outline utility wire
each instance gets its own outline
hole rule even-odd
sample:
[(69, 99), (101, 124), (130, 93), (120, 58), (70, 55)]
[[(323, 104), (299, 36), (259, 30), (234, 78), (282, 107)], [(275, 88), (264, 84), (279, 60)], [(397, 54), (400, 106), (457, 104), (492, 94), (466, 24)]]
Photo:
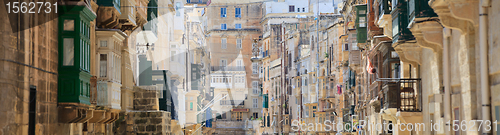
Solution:
[[(218, 7), (235, 6), (251, 4), (261, 3), (268, 2), (272, 2), (275, 0), (264, 0), (266, 1), (252, 2), (236, 4), (230, 4), (218, 5), (214, 5), (212, 4), (208, 6), (203, 6), (189, 7), (183, 6), (185, 7), (178, 7), (181, 8), (197, 8), (214, 7)], [(142, 6), (120, 6), (123, 7), (127, 7), (144, 8), (176, 8), (174, 7), (160, 7), (156, 6), (158, 7)], [(205, 4), (203, 3), (187, 3), (184, 5), (189, 4)]]

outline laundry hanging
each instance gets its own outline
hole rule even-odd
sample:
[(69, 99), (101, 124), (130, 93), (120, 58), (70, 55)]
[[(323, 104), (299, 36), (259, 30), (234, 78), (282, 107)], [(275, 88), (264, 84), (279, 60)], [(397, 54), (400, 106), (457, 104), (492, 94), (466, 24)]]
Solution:
[(342, 93), (342, 85), (337, 84), (337, 92), (340, 96)]
[(373, 66), (368, 56), (367, 58), (367, 64), (368, 62), (367, 67), (367, 71), (369, 74), (373, 74), (376, 73), (376, 70)]

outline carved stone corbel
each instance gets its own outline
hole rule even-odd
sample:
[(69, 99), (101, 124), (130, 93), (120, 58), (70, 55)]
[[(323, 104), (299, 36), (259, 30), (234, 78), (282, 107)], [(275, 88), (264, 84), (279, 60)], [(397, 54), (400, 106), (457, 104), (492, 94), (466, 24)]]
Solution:
[(412, 31), (412, 33), (415, 37), (418, 45), (419, 45), (424, 48), (428, 48), (432, 50), (433, 50), (434, 53), (441, 53), (443, 48), (442, 43), (443, 45), (443, 29), (442, 31), (443, 26), (436, 21), (415, 22), (410, 30)]
[(414, 43), (399, 43), (395, 46), (394, 47), (395, 51), (397, 52), (402, 62), (406, 62), (416, 66), (421, 64), (420, 56), (421, 58), (421, 49), (422, 49), (418, 44)]
[(478, 7), (479, 1), (477, 0), (434, 0), (429, 3), (439, 17), (440, 21), (444, 26), (460, 30), (464, 34), (471, 32), (474, 32), (474, 28), (478, 23), (478, 17), (479, 11)]

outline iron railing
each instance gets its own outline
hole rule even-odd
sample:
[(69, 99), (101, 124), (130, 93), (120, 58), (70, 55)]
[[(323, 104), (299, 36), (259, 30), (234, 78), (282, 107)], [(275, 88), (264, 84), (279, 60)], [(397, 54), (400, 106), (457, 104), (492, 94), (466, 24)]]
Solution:
[(397, 108), (399, 112), (400, 111), (405, 112), (418, 112), (422, 111), (422, 96), (421, 83), (421, 79), (397, 79), (397, 80), (386, 82), (383, 87), (384, 94), (383, 103), (383, 107), (386, 108)]

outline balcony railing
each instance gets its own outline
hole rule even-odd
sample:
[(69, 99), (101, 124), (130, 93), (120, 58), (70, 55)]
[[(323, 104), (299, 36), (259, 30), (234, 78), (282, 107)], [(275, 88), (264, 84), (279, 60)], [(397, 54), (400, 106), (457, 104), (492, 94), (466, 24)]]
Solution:
[(392, 82), (387, 82), (383, 87), (384, 95), (383, 104), (383, 108), (387, 109), (388, 108), (397, 108), (399, 112), (400, 111), (405, 112), (418, 112), (422, 111), (422, 100), (421, 79), (399, 79), (398, 81)]
[(245, 71), (245, 66), (212, 66), (211, 69), (211, 71)]
[(221, 100), (220, 103), (220, 105), (244, 105), (244, 100)]

